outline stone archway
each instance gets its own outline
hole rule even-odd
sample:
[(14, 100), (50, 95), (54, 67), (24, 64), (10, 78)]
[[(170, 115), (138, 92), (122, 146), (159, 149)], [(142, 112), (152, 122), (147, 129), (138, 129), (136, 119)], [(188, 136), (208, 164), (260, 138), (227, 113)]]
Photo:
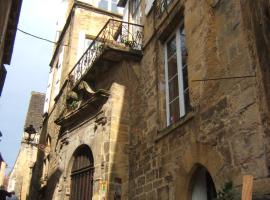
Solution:
[(212, 179), (215, 184), (215, 189), (219, 189), (221, 184), (224, 182), (221, 177), (217, 174), (224, 165), (224, 161), (220, 154), (215, 149), (210, 146), (198, 143), (190, 143), (190, 144), (183, 154), (179, 160), (177, 164), (175, 184), (175, 194), (174, 192), (175, 199), (188, 200), (192, 200), (191, 197), (192, 183), (194, 179), (194, 175), (200, 167), (204, 167), (211, 176)]
[(81, 145), (81, 146), (77, 148), (73, 155), (73, 160), (71, 172), (71, 183), (70, 200), (91, 200), (93, 195), (93, 182), (94, 162), (93, 155), (91, 149), (86, 145)]
[(216, 198), (217, 192), (216, 194), (216, 189), (212, 178), (210, 174), (206, 168), (200, 165), (198, 165), (195, 170), (192, 176), (190, 184), (190, 198), (188, 199), (195, 200), (213, 200)]

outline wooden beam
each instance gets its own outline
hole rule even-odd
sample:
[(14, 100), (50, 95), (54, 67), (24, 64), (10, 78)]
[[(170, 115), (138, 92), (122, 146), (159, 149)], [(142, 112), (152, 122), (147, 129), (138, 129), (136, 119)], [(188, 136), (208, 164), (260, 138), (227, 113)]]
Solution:
[(244, 177), (243, 175), (243, 180), (242, 195), (242, 200), (252, 200), (252, 196), (253, 182), (253, 176), (249, 175), (245, 175)]

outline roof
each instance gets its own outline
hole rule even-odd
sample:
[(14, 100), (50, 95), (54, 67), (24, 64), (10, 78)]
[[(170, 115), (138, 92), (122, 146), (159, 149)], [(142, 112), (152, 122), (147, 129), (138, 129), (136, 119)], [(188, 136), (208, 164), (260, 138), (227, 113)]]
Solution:
[(45, 94), (37, 92), (32, 92), (27, 114), (24, 127), (25, 128), (30, 127), (28, 126), (33, 125), (34, 129), (37, 131), (39, 131), (42, 124), (43, 118), (43, 110), (45, 99)]

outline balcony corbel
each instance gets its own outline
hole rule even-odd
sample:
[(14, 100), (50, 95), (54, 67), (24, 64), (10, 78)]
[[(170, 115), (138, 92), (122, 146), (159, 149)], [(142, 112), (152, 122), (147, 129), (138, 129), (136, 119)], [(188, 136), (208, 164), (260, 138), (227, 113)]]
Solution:
[(96, 115), (101, 109), (103, 104), (106, 103), (107, 100), (110, 94), (108, 91), (104, 90), (101, 89), (92, 94), (92, 95), (89, 99), (84, 102), (81, 102), (80, 106), (74, 109), (68, 110), (67, 108), (62, 116), (59, 116), (59, 118), (55, 120), (55, 123), (60, 126), (62, 131), (60, 132), (64, 132), (67, 130), (71, 129), (75, 126)]

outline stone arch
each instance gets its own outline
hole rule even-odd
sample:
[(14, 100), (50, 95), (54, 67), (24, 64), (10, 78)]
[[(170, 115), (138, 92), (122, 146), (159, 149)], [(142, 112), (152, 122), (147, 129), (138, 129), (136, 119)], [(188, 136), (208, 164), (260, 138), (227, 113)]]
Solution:
[(222, 157), (215, 148), (209, 145), (194, 142), (189, 145), (183, 153), (177, 167), (176, 173), (175, 186), (175, 199), (191, 200), (190, 193), (190, 185), (192, 181), (194, 174), (198, 168), (202, 167), (206, 168), (212, 179), (215, 184), (215, 189), (219, 189), (221, 184), (223, 180), (218, 178), (218, 174), (220, 170), (224, 165), (224, 161)]
[(188, 190), (188, 199), (193, 200), (211, 200), (215, 199), (217, 194), (215, 185), (211, 175), (208, 170), (204, 166), (200, 164), (196, 164), (193, 168), (192, 171), (193, 175), (191, 177)]

